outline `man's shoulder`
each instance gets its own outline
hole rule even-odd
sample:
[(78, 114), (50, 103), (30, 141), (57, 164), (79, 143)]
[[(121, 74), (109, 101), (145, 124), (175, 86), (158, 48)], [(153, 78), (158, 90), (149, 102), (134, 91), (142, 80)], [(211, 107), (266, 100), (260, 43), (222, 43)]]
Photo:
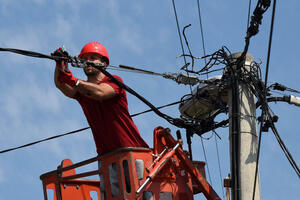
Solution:
[[(100, 83), (102, 82), (106, 83), (104, 82), (111, 83), (116, 83), (114, 82), (116, 81), (112, 80), (113, 79), (106, 76)], [(123, 83), (123, 79), (120, 77), (116, 75), (112, 75), (115, 80), (116, 79), (118, 81)]]
[[(123, 94), (124, 96), (125, 91), (121, 85), (117, 83), (119, 82), (123, 84), (123, 79), (120, 77), (116, 75), (112, 75), (112, 78), (110, 78), (106, 76), (102, 82), (103, 83), (105, 83), (109, 85), (115, 90), (116, 94)], [(114, 79), (116, 80), (113, 80)]]
[(120, 77), (116, 75), (112, 75), (114, 78), (123, 83), (123, 79)]

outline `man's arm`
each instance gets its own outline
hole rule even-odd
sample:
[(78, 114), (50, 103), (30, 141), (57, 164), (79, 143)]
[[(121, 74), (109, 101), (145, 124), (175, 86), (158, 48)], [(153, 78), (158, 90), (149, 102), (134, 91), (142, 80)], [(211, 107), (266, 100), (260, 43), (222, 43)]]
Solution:
[(66, 63), (62, 63), (60, 64), (56, 64), (56, 66), (54, 76), (54, 81), (57, 88), (66, 96), (72, 98), (74, 97), (77, 91), (76, 87), (72, 87), (69, 85), (65, 83), (60, 82), (58, 79), (59, 73), (63, 73), (59, 71), (63, 70), (62, 65)]
[(71, 98), (75, 97), (76, 93), (78, 92), (82, 94), (83, 95), (96, 100), (101, 101), (114, 97), (116, 94), (115, 90), (109, 84), (103, 83), (99, 85), (89, 82), (77, 79), (80, 81), (76, 84), (78, 85), (72, 84), (72, 86), (67, 83), (60, 81), (59, 76), (60, 73), (65, 73), (60, 70), (63, 70), (64, 63), (61, 64), (57, 64), (56, 67), (54, 75), (54, 81), (57, 88), (66, 96)]
[(81, 80), (79, 80), (79, 83), (75, 87), (78, 92), (88, 97), (96, 100), (101, 101), (114, 97), (116, 94), (115, 90), (110, 85), (106, 83), (102, 83), (98, 85), (93, 83)]

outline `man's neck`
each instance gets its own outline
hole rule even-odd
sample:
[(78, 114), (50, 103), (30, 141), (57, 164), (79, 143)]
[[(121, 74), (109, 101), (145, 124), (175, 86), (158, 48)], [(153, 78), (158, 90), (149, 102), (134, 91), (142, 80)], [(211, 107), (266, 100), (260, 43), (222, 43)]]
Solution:
[(87, 81), (93, 83), (97, 84), (102, 80), (104, 80), (102, 79), (106, 76), (102, 73), (99, 73), (99, 74), (91, 76), (89, 76), (87, 77)]

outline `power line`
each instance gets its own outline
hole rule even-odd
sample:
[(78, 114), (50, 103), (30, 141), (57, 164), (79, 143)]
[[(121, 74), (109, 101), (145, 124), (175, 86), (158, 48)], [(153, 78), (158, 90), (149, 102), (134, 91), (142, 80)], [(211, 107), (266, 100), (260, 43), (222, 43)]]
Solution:
[[(193, 72), (194, 65), (194, 61), (195, 57), (193, 56), (188, 42), (187, 38), (185, 34), (185, 30), (191, 26), (191, 24), (187, 24), (189, 25), (184, 26), (182, 33), (184, 37), (187, 48), (191, 59), (192, 59), (192, 70)], [(187, 75), (190, 75), (188, 73), (187, 71)]]
[(12, 148), (1, 151), (0, 150), (0, 154), (8, 152), (19, 149), (34, 145), (39, 143), (47, 141), (61, 137), (72, 134), (86, 130), (90, 128), (91, 127), (87, 127), (73, 131), (58, 135), (54, 136), (48, 138), (33, 142), (27, 144)]
[(224, 190), (222, 178), (221, 166), (220, 162), (221, 164), (220, 160), (219, 151), (217, 140), (217, 132), (216, 134), (215, 130), (212, 131), (215, 133), (214, 136), (216, 146), (216, 150), (218, 161), (219, 172), (220, 178), (220, 182), (222, 191), (223, 199), (225, 199), (225, 195)]
[(274, 25), (275, 14), (276, 8), (276, 0), (274, 0), (272, 15), (271, 24), (269, 38), (268, 50), (267, 59), (266, 67), (265, 82), (265, 89), (267, 86), (268, 77), (269, 69), (270, 57), (272, 42), (273, 31)]
[[(200, 4), (199, 0), (197, 0), (198, 13), (200, 29), (201, 33), (202, 44), (203, 54), (205, 63), (205, 67), (207, 65), (206, 56), (205, 58), (206, 54), (205, 46), (204, 33), (202, 23), (202, 19), (201, 15)], [(224, 199), (225, 199), (223, 185), (222, 186), (222, 181), (221, 166), (220, 161), (218, 148), (218, 144), (216, 138), (217, 133), (213, 130), (212, 130), (215, 134), (214, 133), (215, 139), (215, 143), (216, 147), (217, 157), (219, 169), (220, 180), (221, 184), (222, 194)], [(209, 73), (207, 68), (205, 75), (206, 74), (208, 80), (208, 75)], [(204, 150), (204, 145), (202, 141), (202, 144)], [(210, 174), (209, 173), (209, 178), (210, 178)], [(208, 169), (208, 164), (207, 167)], [(217, 69), (216, 71), (218, 71)], [(202, 140), (202, 138), (200, 139)], [(208, 171), (209, 172), (209, 168)], [(206, 158), (206, 155), (205, 156)]]
[[(186, 37), (185, 32), (186, 28), (190, 27), (192, 25), (190, 24), (188, 25), (187, 25), (183, 28), (183, 32), (182, 32), (186, 43), (187, 49), (188, 47), (189, 54), (192, 60), (192, 70), (193, 72), (194, 64), (194, 56), (193, 56), (189, 46), (189, 44)], [(192, 94), (192, 88), (191, 84), (189, 84), (190, 92), (191, 96)], [(187, 69), (186, 72), (188, 77), (189, 77), (189, 73)], [(190, 78), (189, 81), (190, 83)]]
[(209, 168), (207, 158), (205, 149), (203, 139), (204, 138), (200, 137), (201, 139), (202, 147), (205, 160), (205, 162), (208, 164), (206, 166), (207, 168), (209, 179), (210, 184), (212, 185), (212, 181)]
[[(280, 136), (275, 126), (273, 121), (269, 120), (270, 122), (270, 124), (272, 131), (274, 134), (280, 146), (287, 158), (291, 165), (294, 169), (299, 178), (300, 178), (300, 170), (292, 156), (285, 145)], [(267, 115), (268, 114), (270, 120), (271, 115), (268, 111)]]
[(250, 25), (247, 30), (247, 34), (245, 38), (245, 46), (241, 56), (238, 58), (237, 62), (237, 66), (239, 66), (243, 61), (247, 53), (249, 46), (250, 42), (250, 38), (255, 35), (259, 32), (259, 26), (263, 17), (263, 15), (267, 10), (270, 6), (271, 1), (269, 0), (258, 0), (258, 2), (254, 11), (253, 10), (253, 15), (251, 18)]
[[(83, 128), (76, 130), (65, 133), (50, 137), (40, 140), (23, 145), (12, 148), (11, 148), (4, 150), (0, 151), (0, 154), (5, 153), (19, 149), (34, 145), (39, 143), (55, 139), (57, 139), (57, 138), (69, 135), (76, 133), (81, 132), (90, 128), (91, 127), (87, 127)], [(157, 109), (160, 109), (174, 105), (175, 105), (184, 101), (190, 100), (188, 99), (185, 100), (182, 100), (168, 104), (161, 106), (157, 107)], [(153, 111), (152, 109), (149, 109), (144, 111), (131, 115), (131, 117), (135, 117), (142, 114)]]
[[(183, 54), (185, 54), (183, 46), (182, 38), (181, 36), (180, 29), (179, 25), (178, 18), (177, 14), (174, 0), (172, 0), (173, 8), (175, 16), (177, 27), (178, 34), (180, 42), (182, 53)], [(186, 59), (187, 58), (183, 57), (184, 59), (184, 63), (187, 64)]]
[[(177, 14), (174, 0), (172, 0), (173, 7), (176, 21), (178, 34), (179, 36), (182, 52), (182, 55), (186, 55), (185, 54), (183, 46), (182, 39), (181, 35), (180, 30), (178, 19), (178, 18)], [(190, 56), (192, 57), (193, 65), (194, 63), (194, 59), (191, 54), (191, 52), (189, 48), (187, 40), (184, 33), (186, 27), (187, 28), (188, 26), (190, 25), (186, 26), (185, 27), (183, 30), (183, 34), (185, 38), (186, 43), (189, 50)], [(191, 140), (191, 136), (192, 135), (188, 134), (189, 133), (188, 129), (186, 129), (187, 131), (186, 138), (187, 136), (187, 141), (190, 141)], [(185, 65), (183, 66), (187, 66), (187, 62), (185, 56), (183, 56)], [(190, 92), (192, 95), (192, 88), (190, 83), (189, 86)], [(189, 72), (186, 71), (188, 78), (189, 76)], [(188, 81), (190, 82), (190, 78)], [(191, 151), (191, 148), (190, 149)]]
[(273, 84), (268, 87), (269, 88), (274, 89), (272, 90), (287, 91), (296, 93), (300, 93), (300, 91), (293, 89), (281, 84), (276, 82), (276, 83)]
[[(204, 36), (202, 22), (201, 12), (200, 8), (200, 4), (199, 0), (197, 0), (198, 13), (199, 21), (200, 28), (202, 41), (203, 54), (205, 57), (206, 53), (205, 46)], [(206, 60), (206, 56), (204, 59), (205, 63), (206, 64), (207, 64)]]
[(115, 70), (126, 71), (138, 73), (152, 75), (160, 76), (164, 76), (164, 74), (163, 73), (159, 73), (143, 69), (137, 68), (131, 66), (123, 65), (119, 65), (119, 67), (110, 65), (109, 64), (108, 68), (111, 69)]
[[(272, 40), (274, 23), (275, 14), (276, 6), (276, 0), (274, 0), (273, 8), (272, 13), (272, 17), (271, 22), (269, 39), (268, 50), (267, 60), (265, 76), (265, 87), (262, 101), (263, 101), (262, 107), (262, 111), (261, 116), (262, 121), (260, 125), (259, 139), (258, 146), (257, 158), (256, 163), (255, 174), (253, 190), (253, 200), (255, 199), (255, 194), (257, 178), (258, 171), (258, 167), (260, 151), (261, 144), (262, 132), (263, 121), (265, 117), (266, 112), (268, 108), (265, 106), (267, 103), (266, 97), (267, 95), (267, 89), (266, 91), (268, 78), (269, 66), (270, 56)], [(271, 120), (270, 118), (269, 120)]]
[[(197, 0), (198, 13), (200, 29), (202, 42), (203, 56), (207, 55), (206, 54), (205, 49), (204, 38), (202, 22), (201, 16), (200, 5), (199, 0)], [(212, 184), (212, 180), (211, 179), (209, 167), (207, 158), (206, 157), (206, 153), (204, 143), (202, 137), (201, 138), (201, 142), (202, 146), (205, 159), (205, 160), (207, 164), (207, 169), (210, 181), (211, 185)], [(205, 62), (205, 66), (207, 65), (206, 58), (205, 56), (204, 60)], [(207, 79), (208, 77), (208, 73), (206, 73)], [(208, 72), (208, 69), (205, 71)]]
[[(157, 107), (157, 109), (159, 109), (167, 107), (181, 103), (190, 99), (184, 99), (186, 100), (182, 100), (172, 103)], [(148, 110), (141, 112), (131, 115), (131, 117), (134, 117), (145, 113), (153, 111), (152, 109), (148, 109)]]
[(191, 128), (197, 127), (197, 125), (192, 123), (187, 122), (184, 120), (180, 118), (173, 118), (161, 112), (152, 104), (145, 98), (132, 89), (128, 86), (122, 82), (118, 80), (103, 68), (104, 64), (96, 63), (75, 57), (67, 56), (69, 57), (56, 56), (52, 55), (50, 56), (30, 51), (22, 50), (18, 49), (0, 48), (0, 51), (8, 51), (28, 56), (36, 57), (41, 58), (46, 58), (51, 59), (56, 61), (63, 60), (64, 60), (70, 63), (75, 67), (82, 68), (89, 65), (97, 69), (114, 82), (121, 88), (125, 89), (128, 92), (136, 97), (153, 110), (155, 114), (156, 114), (167, 121), (171, 124), (176, 126), (180, 128), (186, 128), (193, 127)]
[(245, 30), (248, 30), (250, 21), (250, 17), (251, 3), (252, 5), (251, 0), (249, 0), (248, 13), (247, 25), (247, 29)]
[[(200, 79), (196, 76), (190, 76), (188, 73), (187, 75), (180, 73), (170, 73), (163, 72), (165, 73), (159, 73), (151, 71), (124, 65), (119, 65), (119, 67), (110, 65), (109, 64), (108, 69), (110, 69), (122, 71), (138, 73), (150, 75), (159, 76), (163, 77), (163, 78), (172, 80), (179, 84), (190, 85), (194, 85), (198, 83), (201, 83), (210, 84), (210, 80)], [(213, 73), (211, 72), (216, 71), (221, 70), (219, 69), (217, 70), (215, 70), (207, 72), (208, 73)]]

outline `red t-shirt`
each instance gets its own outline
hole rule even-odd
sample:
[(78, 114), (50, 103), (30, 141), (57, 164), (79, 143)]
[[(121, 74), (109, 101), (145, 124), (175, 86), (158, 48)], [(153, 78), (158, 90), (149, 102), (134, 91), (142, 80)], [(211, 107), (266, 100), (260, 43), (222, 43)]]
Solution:
[[(98, 84), (104, 83), (109, 84), (115, 91), (116, 95), (112, 98), (101, 102), (90, 98), (83, 95), (79, 93), (76, 94), (75, 98), (80, 104), (91, 128), (95, 142), (98, 155), (106, 153), (122, 147), (144, 147), (148, 148), (147, 144), (142, 138), (137, 128), (133, 122), (130, 116), (128, 109), (127, 99), (125, 89), (121, 88), (109, 78), (105, 76)], [(121, 82), (123, 82), (121, 78), (117, 76), (113, 76)]]

